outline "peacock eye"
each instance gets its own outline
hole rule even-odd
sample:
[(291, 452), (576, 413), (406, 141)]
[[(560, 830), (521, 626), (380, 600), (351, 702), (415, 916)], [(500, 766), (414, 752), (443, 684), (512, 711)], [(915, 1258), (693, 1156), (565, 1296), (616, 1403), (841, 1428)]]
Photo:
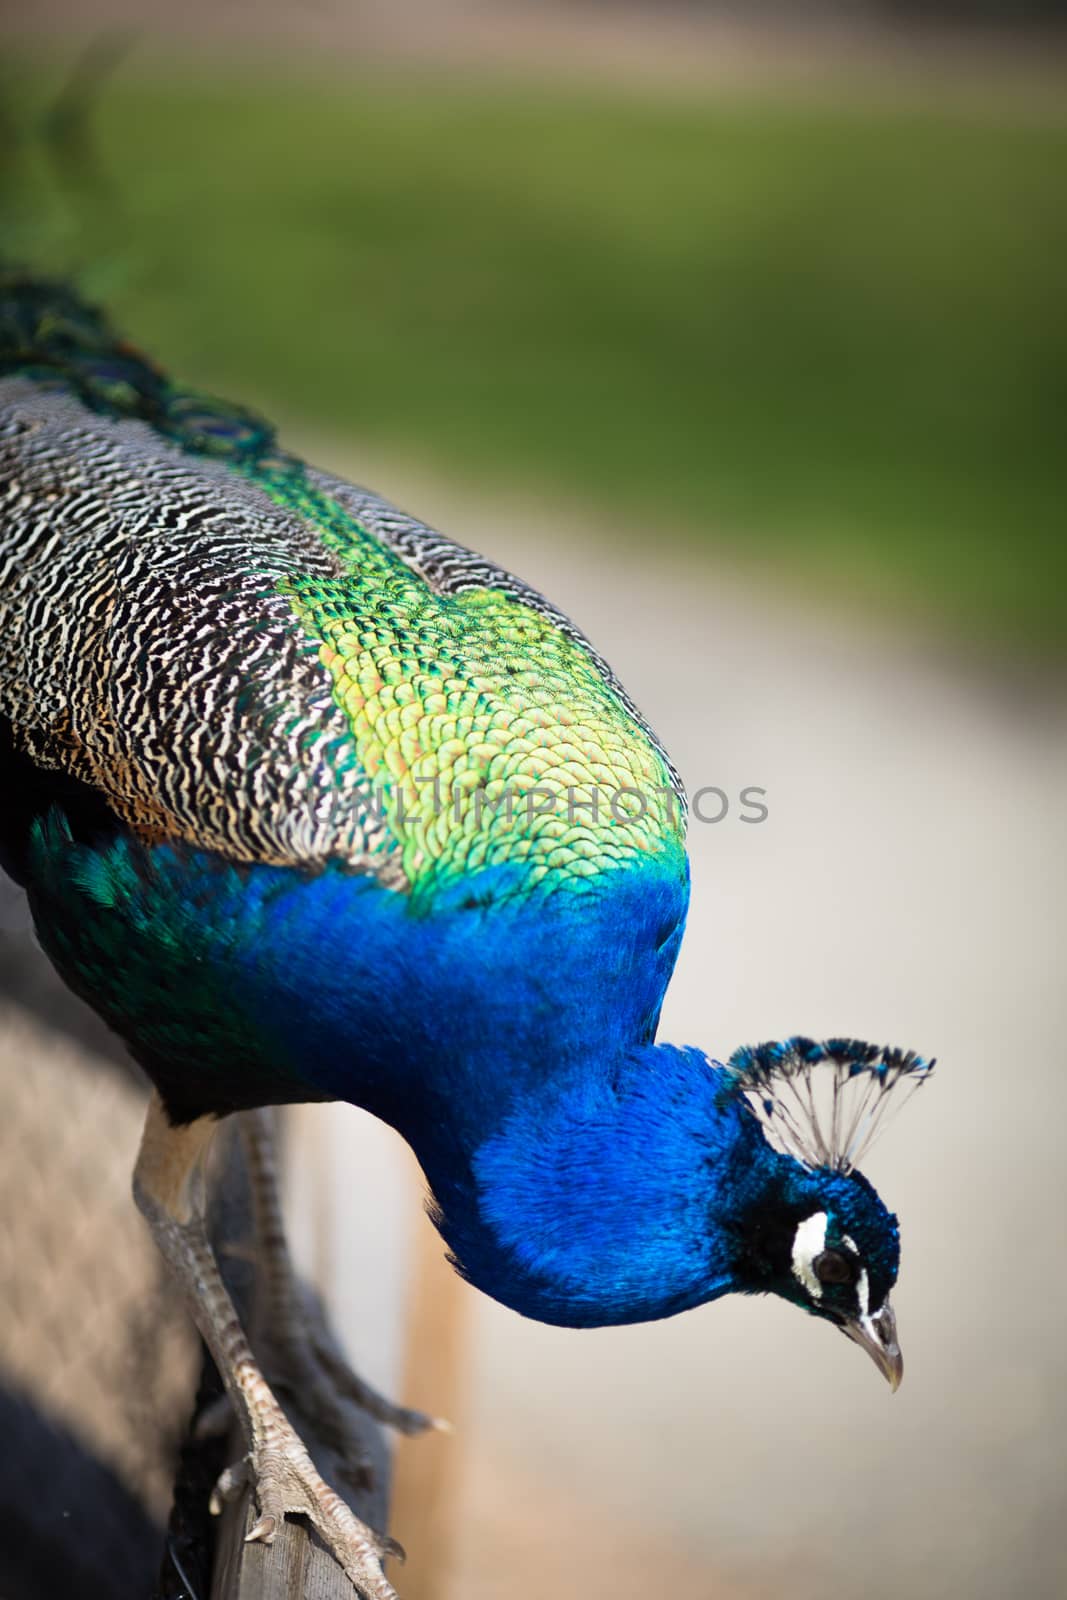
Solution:
[(851, 1282), (853, 1277), (853, 1266), (847, 1257), (835, 1250), (826, 1250), (816, 1256), (812, 1264), (815, 1275), (822, 1284), (845, 1284)]

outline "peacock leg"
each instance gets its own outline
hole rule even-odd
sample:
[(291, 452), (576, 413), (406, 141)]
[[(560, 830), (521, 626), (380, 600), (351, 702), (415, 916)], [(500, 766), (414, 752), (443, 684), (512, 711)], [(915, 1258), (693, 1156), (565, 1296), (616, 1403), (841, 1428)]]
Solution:
[(134, 1195), (161, 1252), (185, 1291), (192, 1315), (216, 1363), (245, 1434), (249, 1450), (243, 1462), (222, 1475), (211, 1509), (249, 1477), (254, 1481), (259, 1517), (246, 1539), (271, 1543), (285, 1515), (306, 1515), (365, 1600), (398, 1600), (383, 1571), (383, 1557), (398, 1550), (393, 1541), (364, 1525), (319, 1474), (259, 1368), (222, 1277), (206, 1231), (204, 1160), (218, 1123), (208, 1116), (182, 1127), (171, 1126), (158, 1096), (152, 1096), (134, 1176)]
[(339, 1461), (355, 1487), (368, 1481), (369, 1464), (360, 1448), (358, 1426), (345, 1426), (344, 1401), (377, 1421), (411, 1436), (441, 1424), (424, 1413), (399, 1406), (386, 1399), (350, 1369), (334, 1341), (318, 1305), (301, 1286), (292, 1267), (282, 1219), (275, 1152), (273, 1112), (265, 1109), (241, 1113), (238, 1119), (244, 1143), (255, 1225), (264, 1353), (272, 1358), (269, 1368), (278, 1388), (293, 1395), (302, 1414), (315, 1420), (317, 1432)]

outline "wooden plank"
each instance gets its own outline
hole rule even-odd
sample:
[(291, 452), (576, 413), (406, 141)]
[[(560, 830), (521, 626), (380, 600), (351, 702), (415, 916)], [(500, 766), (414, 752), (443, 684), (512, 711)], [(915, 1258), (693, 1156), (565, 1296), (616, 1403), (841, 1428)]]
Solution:
[(251, 1496), (247, 1495), (235, 1514), (227, 1516), (218, 1545), (213, 1600), (352, 1600), (353, 1587), (333, 1558), (307, 1529), (289, 1518), (272, 1545), (243, 1543), (243, 1537), (256, 1518)]

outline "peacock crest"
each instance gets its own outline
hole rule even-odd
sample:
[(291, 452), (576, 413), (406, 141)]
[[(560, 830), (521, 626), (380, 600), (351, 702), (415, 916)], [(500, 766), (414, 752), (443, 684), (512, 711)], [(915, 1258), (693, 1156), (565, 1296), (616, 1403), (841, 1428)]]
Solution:
[(935, 1062), (913, 1052), (852, 1039), (833, 1039), (821, 1042), (798, 1036), (782, 1041), (742, 1047), (732, 1054), (725, 1068), (730, 1077), (730, 1092), (742, 1094), (774, 1147), (813, 1168), (824, 1168), (845, 1174), (854, 1170), (884, 1127), (889, 1112), (895, 1113), (931, 1075)]

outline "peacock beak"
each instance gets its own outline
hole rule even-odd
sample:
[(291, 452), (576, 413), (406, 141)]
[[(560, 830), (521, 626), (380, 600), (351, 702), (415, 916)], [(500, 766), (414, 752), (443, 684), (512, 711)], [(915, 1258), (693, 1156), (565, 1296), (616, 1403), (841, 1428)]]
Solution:
[(895, 1315), (887, 1299), (878, 1312), (853, 1318), (843, 1324), (843, 1331), (871, 1356), (879, 1370), (888, 1381), (893, 1392), (899, 1388), (903, 1374), (903, 1361), (897, 1338)]

